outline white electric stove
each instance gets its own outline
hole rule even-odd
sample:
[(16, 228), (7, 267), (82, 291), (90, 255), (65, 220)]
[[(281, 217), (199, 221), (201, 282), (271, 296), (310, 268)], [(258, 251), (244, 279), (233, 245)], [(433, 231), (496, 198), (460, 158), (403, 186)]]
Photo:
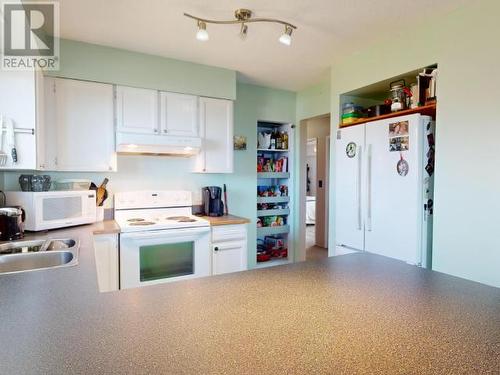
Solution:
[(121, 229), (120, 240), (120, 289), (124, 289), (211, 275), (210, 244), (210, 227), (208, 221), (192, 215), (192, 195), (190, 191), (137, 191), (116, 193), (114, 198), (115, 218)]

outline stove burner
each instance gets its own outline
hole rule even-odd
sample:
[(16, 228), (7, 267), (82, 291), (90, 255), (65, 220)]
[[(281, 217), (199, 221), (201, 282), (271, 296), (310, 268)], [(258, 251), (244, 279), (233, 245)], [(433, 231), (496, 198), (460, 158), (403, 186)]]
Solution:
[(128, 219), (127, 222), (132, 222), (130, 223), (137, 222), (143, 222), (146, 220), (142, 218), (130, 218), (132, 219)]
[(192, 222), (196, 222), (196, 220), (191, 218), (182, 218), (184, 219), (179, 219), (178, 222), (185, 222), (183, 223)]
[(156, 224), (155, 222), (145, 221), (137, 221), (129, 223), (131, 224), (129, 225), (133, 226), (147, 226)]
[(170, 220), (179, 221), (183, 220), (190, 219), (189, 217), (185, 216), (170, 216), (172, 217), (168, 217), (165, 219)]

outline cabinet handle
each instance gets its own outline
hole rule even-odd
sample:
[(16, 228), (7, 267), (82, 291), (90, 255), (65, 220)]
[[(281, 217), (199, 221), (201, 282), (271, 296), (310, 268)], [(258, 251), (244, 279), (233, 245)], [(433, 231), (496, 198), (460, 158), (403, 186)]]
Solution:
[(219, 249), (219, 247), (214, 247), (214, 251), (218, 251)]
[(166, 128), (165, 130), (164, 128), (163, 133), (167, 133), (168, 132)]
[(157, 133), (158, 133), (158, 129), (154, 129), (154, 132)]
[(368, 161), (367, 188), (368, 192), (367, 201), (367, 230), (371, 232), (372, 230), (372, 144), (368, 144)]

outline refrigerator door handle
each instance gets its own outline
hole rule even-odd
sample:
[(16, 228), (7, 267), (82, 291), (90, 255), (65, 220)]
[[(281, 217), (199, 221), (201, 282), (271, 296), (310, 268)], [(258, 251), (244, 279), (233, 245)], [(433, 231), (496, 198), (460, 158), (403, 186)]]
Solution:
[(362, 197), (362, 146), (359, 146), (358, 159), (358, 166), (357, 187), (357, 205), (358, 203), (357, 212), (358, 225), (357, 229), (362, 231), (362, 201), (361, 203)]
[(367, 229), (368, 231), (372, 231), (372, 144), (368, 144), (368, 160), (367, 183)]

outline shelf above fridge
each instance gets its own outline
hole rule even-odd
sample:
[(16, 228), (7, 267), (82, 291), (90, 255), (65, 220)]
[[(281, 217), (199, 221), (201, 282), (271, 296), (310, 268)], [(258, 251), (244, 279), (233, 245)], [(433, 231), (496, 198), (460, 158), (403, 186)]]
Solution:
[(290, 201), (290, 197), (288, 196), (279, 196), (277, 197), (257, 197), (257, 202), (258, 204), (269, 203), (285, 203)]
[(290, 173), (288, 172), (258, 172), (257, 175), (258, 178), (265, 179), (286, 179), (290, 178)]
[(259, 210), (257, 211), (257, 215), (258, 217), (271, 216), (278, 216), (289, 215), (290, 211), (287, 207), (286, 209), (277, 209)]
[(283, 226), (267, 227), (261, 227), (257, 228), (257, 234), (259, 237), (273, 235), (284, 234), (288, 234), (290, 229), (289, 225), (281, 225)]

